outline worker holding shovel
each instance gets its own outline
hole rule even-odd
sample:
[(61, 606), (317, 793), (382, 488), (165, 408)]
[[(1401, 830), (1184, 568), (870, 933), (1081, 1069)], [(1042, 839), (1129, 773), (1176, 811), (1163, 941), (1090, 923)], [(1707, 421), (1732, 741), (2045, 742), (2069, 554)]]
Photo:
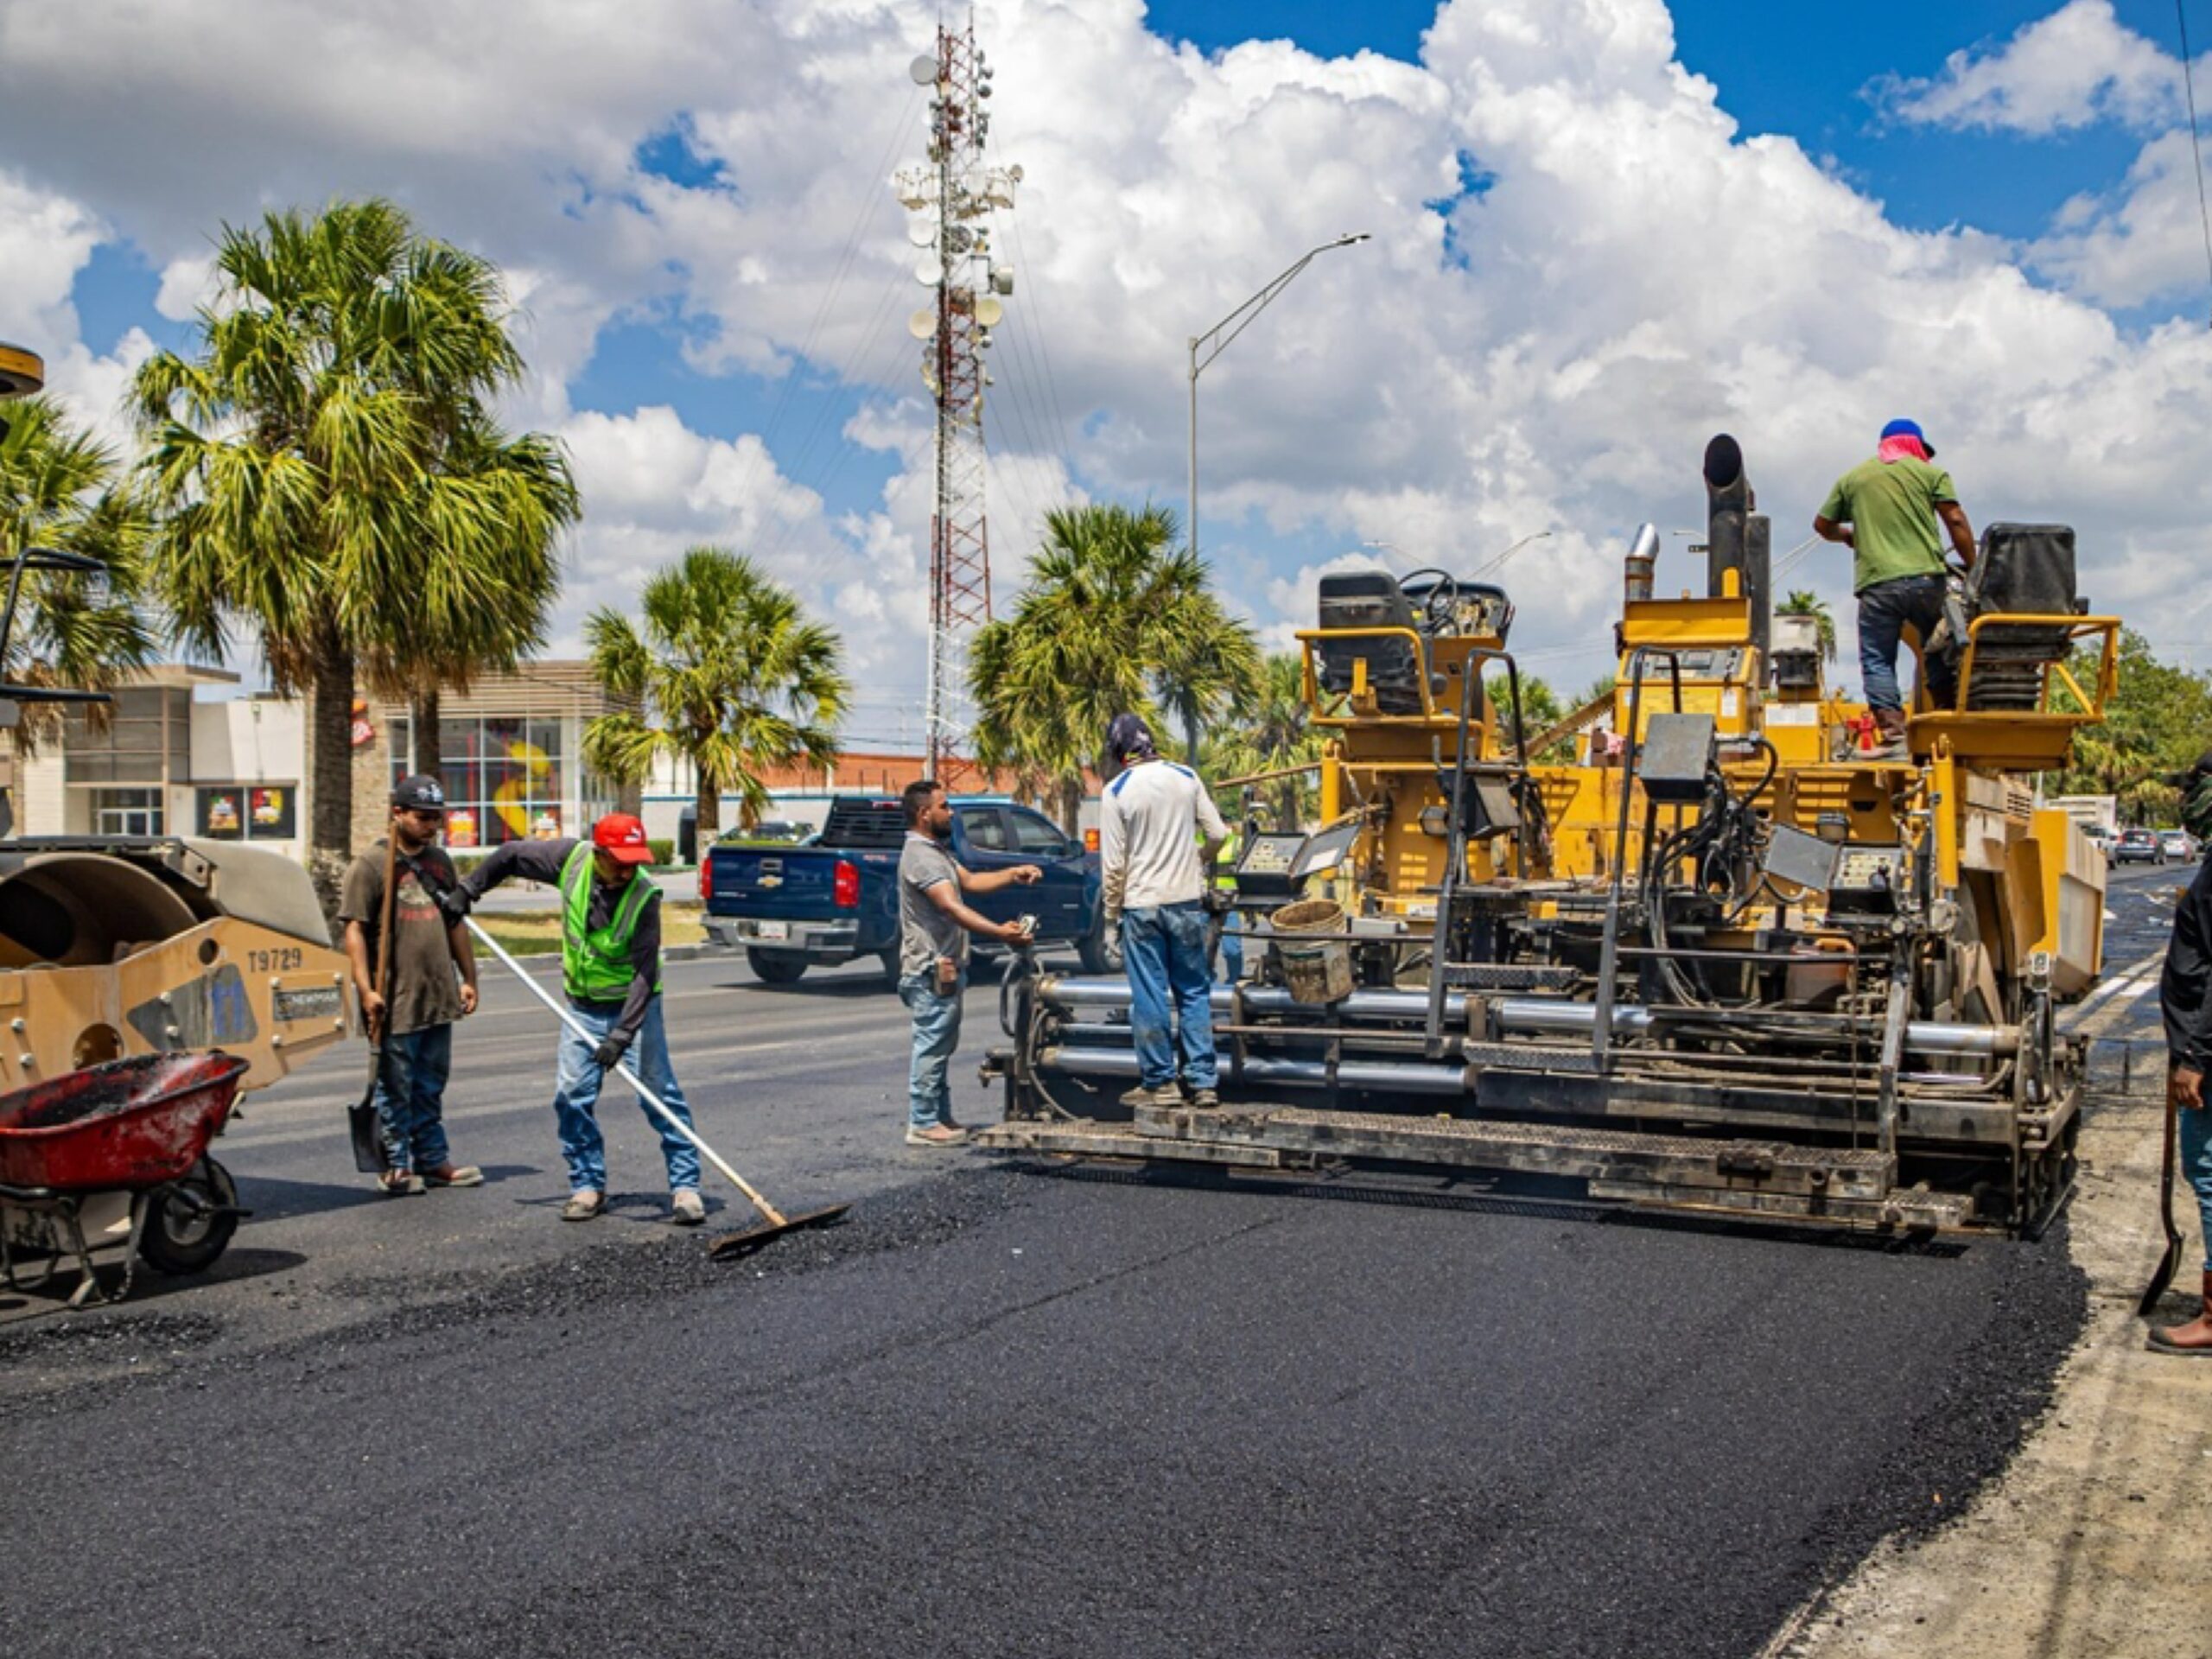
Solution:
[[(563, 984), (572, 1020), (565, 1020), (557, 1053), (555, 1107), (572, 1192), (562, 1218), (581, 1223), (603, 1212), (607, 1185), (603, 1140), (594, 1111), (604, 1075), (635, 1046), (634, 1071), (671, 1115), (688, 1128), (692, 1120), (670, 1061), (660, 995), (660, 891), (640, 870), (652, 856), (643, 824), (632, 815), (610, 814), (597, 820), (590, 840), (509, 841), (487, 857), (443, 902), (456, 922), (490, 889), (515, 876), (556, 886), (561, 900)], [(699, 1156), (691, 1141), (639, 1102), (660, 1135), (671, 1192), (671, 1219), (678, 1225), (696, 1225), (705, 1219)]]

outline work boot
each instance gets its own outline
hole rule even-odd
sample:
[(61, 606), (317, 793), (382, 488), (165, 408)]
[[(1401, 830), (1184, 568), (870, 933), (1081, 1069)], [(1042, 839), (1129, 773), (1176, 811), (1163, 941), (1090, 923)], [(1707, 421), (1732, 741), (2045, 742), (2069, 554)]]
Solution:
[(706, 1216), (702, 1198), (697, 1188), (684, 1187), (672, 1190), (671, 1199), (671, 1222), (677, 1226), (690, 1226), (702, 1224)]
[(576, 1189), (561, 1212), (562, 1220), (570, 1222), (584, 1222), (601, 1215), (605, 1206), (605, 1196), (599, 1189)]
[(2212, 1357), (2212, 1272), (2207, 1272), (2203, 1281), (2202, 1309), (2196, 1318), (2183, 1325), (2152, 1330), (2146, 1344), (2152, 1351), (2183, 1357)]
[(1141, 1085), (1124, 1092), (1120, 1097), (1121, 1103), (1134, 1109), (1180, 1105), (1182, 1102), (1181, 1091), (1174, 1082), (1155, 1089)]
[(1215, 1089), (1205, 1087), (1194, 1089), (1190, 1098), (1190, 1106), (1198, 1109), (1217, 1109), (1220, 1104), (1219, 1097)]
[(461, 1188), (472, 1187), (482, 1185), (484, 1178), (480, 1168), (474, 1166), (457, 1166), (449, 1163), (422, 1171), (421, 1178), (428, 1186)]
[(1907, 717), (1902, 709), (1878, 709), (1872, 711), (1882, 737), (1880, 746), (1857, 757), (1866, 762), (1896, 761), (1910, 759), (1907, 729)]
[(392, 1169), (378, 1176), (377, 1184), (378, 1191), (385, 1196), (393, 1197), (421, 1195), (426, 1189), (423, 1180), (408, 1170)]
[(906, 1130), (905, 1143), (911, 1147), (949, 1147), (964, 1144), (969, 1136), (965, 1129), (938, 1123), (934, 1123), (925, 1127), (910, 1127)]

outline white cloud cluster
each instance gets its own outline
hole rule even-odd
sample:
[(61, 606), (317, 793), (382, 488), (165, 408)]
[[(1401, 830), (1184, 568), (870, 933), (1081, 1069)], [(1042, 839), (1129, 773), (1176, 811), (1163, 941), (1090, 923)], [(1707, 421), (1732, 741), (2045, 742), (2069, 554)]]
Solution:
[(1928, 79), (1890, 78), (1877, 91), (1888, 112), (1904, 121), (1958, 128), (2005, 130), (2039, 136), (2114, 120), (2138, 128), (2170, 122), (2181, 109), (2182, 88), (2178, 62), (2156, 44), (2120, 22), (2110, 0), (2070, 0), (2056, 12), (2026, 24), (2002, 44), (1961, 49), (1948, 56), (1942, 74)]
[[(1713, 430), (1741, 436), (1780, 550), (1798, 542), (1828, 484), (1897, 413), (1929, 424), (1976, 516), (2073, 519), (2098, 596), (2139, 594), (2201, 551), (2212, 500), (2200, 435), (2212, 426), (2212, 346), (2200, 325), (2125, 333), (2098, 307), (2171, 291), (2169, 220), (2186, 155), (2158, 140), (2114, 200), (2085, 204), (2032, 251), (2043, 287), (2005, 243), (1974, 232), (1909, 232), (1784, 137), (1739, 136), (1719, 88), (1681, 67), (1662, 0), (1451, 0), (1414, 64), (1254, 41), (1210, 57), (1148, 34), (1141, 0), (996, 0), (978, 14), (995, 79), (993, 150), (1027, 175), (999, 246), (1018, 281), (992, 359), (994, 559), (1006, 593), (1045, 507), (1078, 491), (1182, 505), (1186, 342), (1306, 249), (1353, 230), (1374, 241), (1322, 255), (1202, 379), (1198, 435), (1210, 543), (1236, 602), (1273, 633), (1305, 620), (1321, 544), (1389, 541), (1402, 560), (1466, 569), (1545, 529), (1502, 573), (1521, 597), (1521, 642), (1573, 683), (1601, 664), (1622, 545), (1638, 520), (1698, 521), (1697, 457)], [(505, 265), (525, 309), (537, 374), (516, 414), (563, 433), (588, 500), (561, 638), (689, 541), (727, 540), (760, 553), (842, 626), (880, 708), (918, 699), (928, 521), (928, 434), (905, 315), (925, 299), (886, 175), (919, 151), (923, 99), (905, 73), (936, 19), (921, 0), (540, 0), (486, 10), (410, 0), (340, 14), (296, 0), (248, 0), (193, 16), (149, 0), (89, 0), (60, 16), (35, 0), (0, 0), (0, 152), (24, 158), (17, 182), (55, 221), (18, 332), (73, 340), (67, 281), (100, 238), (130, 237), (163, 274), (162, 310), (189, 308), (213, 228), (275, 204), (376, 189)], [(2158, 73), (2097, 0), (2076, 0), (1994, 53), (1967, 56), (1908, 94), (1914, 118), (2063, 128), (2074, 107), (2154, 122)], [(791, 418), (729, 442), (690, 431), (669, 408), (576, 413), (569, 388), (610, 321), (678, 317), (696, 368), (862, 388), (857, 416)], [(833, 480), (856, 458), (893, 469), (880, 501), (844, 507)], [(639, 145), (671, 132), (695, 165), (671, 180), (637, 165)], [(1792, 582), (1844, 598), (1844, 558), (1820, 550)], [(2066, 100), (2041, 64), (2068, 57), (2096, 72)], [(1693, 581), (1689, 561), (1670, 553), (1662, 585)]]

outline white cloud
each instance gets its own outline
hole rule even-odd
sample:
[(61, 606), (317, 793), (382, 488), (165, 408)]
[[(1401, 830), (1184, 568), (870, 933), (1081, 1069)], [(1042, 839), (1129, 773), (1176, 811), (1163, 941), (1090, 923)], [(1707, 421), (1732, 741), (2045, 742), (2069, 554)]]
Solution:
[[(1001, 594), (1012, 588), (1045, 505), (1077, 491), (1182, 506), (1186, 342), (1306, 249), (1350, 229), (1376, 239), (1322, 256), (1202, 378), (1198, 444), (1210, 543), (1236, 604), (1276, 635), (1308, 617), (1316, 547), (1388, 540), (1410, 557), (1465, 569), (1539, 528), (1554, 531), (1507, 564), (1524, 645), (1572, 684), (1602, 664), (1620, 548), (1640, 519), (1674, 528), (1702, 518), (1697, 457), (1714, 429), (1741, 436), (1780, 550), (1796, 543), (1827, 485), (1897, 413), (1929, 424), (1975, 515), (2076, 521), (2092, 591), (2114, 594), (2190, 555), (2212, 506), (2201, 434), (2212, 428), (2212, 357), (2201, 326), (2123, 334), (2098, 307), (2170, 289), (2179, 156), (2154, 142), (2115, 199), (2082, 201), (2033, 256), (2069, 293), (2031, 282), (2017, 250), (1978, 232), (1909, 232), (1786, 137), (1738, 136), (1726, 88), (1682, 70), (1660, 0), (1459, 0), (1441, 9), (1417, 65), (1370, 55), (1328, 62), (1277, 41), (1207, 56), (1147, 34), (1140, 0), (996, 0), (979, 18), (995, 68), (993, 150), (1028, 175), (1000, 246), (1019, 272), (993, 358), (993, 555)], [(904, 317), (925, 298), (886, 176), (919, 151), (920, 93), (904, 73), (936, 16), (920, 0), (602, 0), (472, 9), (413, 0), (337, 13), (302, 0), (243, 0), (219, 10), (95, 0), (67, 9), (0, 0), (0, 138), (46, 231), (0, 253), (37, 266), (0, 296), (60, 350), (77, 335), (67, 283), (100, 238), (129, 237), (163, 276), (159, 308), (174, 316), (198, 295), (211, 234), (262, 207), (378, 190), (507, 269), (537, 372), (513, 411), (570, 442), (587, 496), (560, 638), (692, 540), (724, 540), (760, 554), (849, 633), (879, 709), (917, 702), (929, 516), (926, 421)], [(1913, 118), (2055, 131), (2083, 119), (2164, 120), (2158, 53), (2100, 5), (2079, 3), (1897, 94)], [(861, 413), (768, 421), (734, 440), (690, 431), (670, 408), (575, 413), (569, 389), (612, 320), (680, 319), (695, 368), (861, 389)], [(639, 170), (637, 145), (674, 128), (718, 176), (685, 185)], [(1844, 559), (1822, 549), (1792, 579), (1848, 604)], [(881, 499), (855, 505), (836, 480), (895, 456)], [(1671, 540), (1662, 586), (1694, 580)]]
[(1887, 79), (1874, 89), (1881, 106), (1899, 119), (1916, 124), (2044, 135), (2110, 121), (2140, 128), (2170, 121), (2182, 107), (2178, 61), (2149, 40), (2120, 22), (2110, 0), (2070, 0), (2060, 10), (2023, 27), (2001, 45), (1976, 47), (1950, 54), (1941, 75), (1929, 79)]

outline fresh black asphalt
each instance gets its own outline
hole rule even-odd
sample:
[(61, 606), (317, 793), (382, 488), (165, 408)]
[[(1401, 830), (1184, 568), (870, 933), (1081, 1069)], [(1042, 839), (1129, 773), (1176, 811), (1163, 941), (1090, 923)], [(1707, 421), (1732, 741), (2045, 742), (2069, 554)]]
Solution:
[[(85, 1319), (45, 1317), (0, 1330), (0, 1652), (15, 1655), (1754, 1655), (1794, 1605), (1892, 1529), (1938, 1525), (2009, 1457), (2083, 1316), (2083, 1288), (2056, 1230), (2040, 1243), (1883, 1248), (1440, 1195), (1157, 1184), (896, 1155), (886, 1090), (826, 1050), (790, 1059), (775, 1110), (806, 1109), (806, 1063), (819, 1068), (817, 1153), (763, 1129), (771, 1174), (802, 1188), (849, 1177), (861, 1199), (849, 1222), (726, 1266), (658, 1225), (560, 1227), (546, 1150), (480, 1193), (300, 1208), (270, 1221), (256, 1270)], [(334, 1125), (267, 1148), (343, 1169)], [(810, 1004), (733, 985), (729, 995), (797, 1020)], [(849, 1019), (887, 1026), (896, 1055), (895, 1005), (852, 1002)], [(245, 1128), (226, 1154), (254, 1193), (254, 1147)], [(2157, 906), (2115, 894), (2139, 935)], [(514, 1145), (545, 1131), (517, 1099)]]

